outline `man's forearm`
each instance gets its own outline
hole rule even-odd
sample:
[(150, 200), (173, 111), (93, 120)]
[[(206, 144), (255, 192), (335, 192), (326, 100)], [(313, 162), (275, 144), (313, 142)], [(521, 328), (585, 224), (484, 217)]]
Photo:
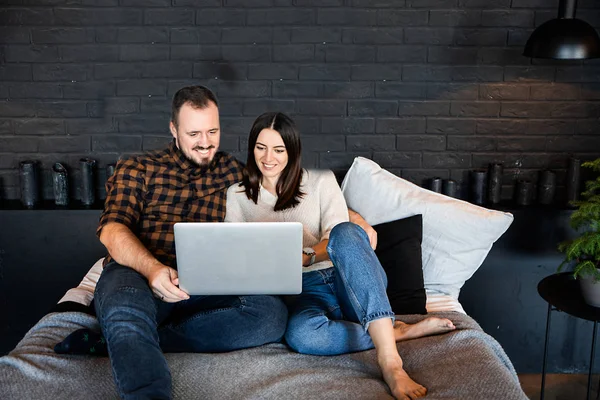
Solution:
[(366, 232), (369, 239), (370, 244), (373, 249), (376, 249), (377, 245), (377, 233), (369, 223), (359, 214), (353, 210), (348, 208), (349, 219), (351, 223), (353, 223), (359, 226)]
[(349, 221), (354, 223), (359, 224), (359, 222), (363, 222), (364, 220), (360, 214), (349, 208), (348, 207)]
[(156, 268), (163, 265), (157, 260), (128, 227), (120, 223), (114, 222), (110, 222), (103, 227), (100, 236), (100, 241), (107, 249), (112, 258), (121, 265), (127, 266), (135, 270), (146, 277), (148, 277), (150, 272)]

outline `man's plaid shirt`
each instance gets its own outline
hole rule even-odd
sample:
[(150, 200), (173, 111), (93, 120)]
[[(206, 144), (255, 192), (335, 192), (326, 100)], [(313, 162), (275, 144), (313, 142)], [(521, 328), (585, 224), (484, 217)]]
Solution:
[(209, 166), (199, 167), (189, 161), (173, 141), (168, 148), (119, 161), (113, 175), (106, 183), (107, 196), (97, 232), (97, 236), (108, 222), (117, 222), (126, 225), (141, 241), (146, 248), (161, 262), (175, 268), (174, 223), (179, 222), (222, 222), (225, 216), (227, 187), (242, 180), (243, 165), (228, 153), (218, 152)]

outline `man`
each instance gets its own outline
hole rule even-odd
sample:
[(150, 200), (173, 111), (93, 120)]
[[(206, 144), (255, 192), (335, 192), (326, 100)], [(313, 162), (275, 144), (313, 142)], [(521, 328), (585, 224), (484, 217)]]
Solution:
[[(106, 344), (118, 393), (123, 398), (139, 398), (171, 399), (171, 377), (163, 352), (225, 352), (279, 341), (284, 334), (287, 320), (287, 308), (277, 296), (189, 296), (178, 287), (173, 230), (174, 223), (183, 221), (204, 222), (223, 222), (225, 215), (225, 196), (228, 187), (241, 180), (243, 165), (230, 155), (219, 151), (220, 125), (217, 99), (209, 89), (201, 86), (181, 88), (173, 98), (170, 130), (174, 140), (166, 149), (118, 161), (115, 172), (107, 182), (107, 197), (97, 233), (109, 253), (95, 291), (94, 302), (103, 337), (94, 332), (74, 333), (61, 344), (63, 352), (72, 352), (77, 346), (70, 342), (82, 337), (89, 343)], [(197, 254), (201, 262), (210, 262), (212, 254)]]

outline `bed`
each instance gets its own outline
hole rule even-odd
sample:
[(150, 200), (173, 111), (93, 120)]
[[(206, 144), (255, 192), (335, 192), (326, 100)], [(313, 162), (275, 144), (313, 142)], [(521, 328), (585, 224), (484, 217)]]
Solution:
[[(458, 299), (460, 289), (481, 264), (495, 241), (504, 233), (512, 221), (512, 215), (484, 209), (422, 189), (391, 175), (369, 160), (357, 159), (347, 174), (342, 187), (348, 206), (360, 213), (372, 225), (422, 214), (422, 238), (419, 242), (419, 270), (426, 295), (426, 314), (397, 314), (397, 319), (409, 323), (416, 322), (429, 316), (438, 316), (451, 319), (458, 329), (452, 332), (397, 343), (406, 370), (411, 377), (428, 388), (427, 399), (527, 399), (520, 386), (514, 367), (499, 343), (481, 329), (475, 320), (466, 314)], [(179, 399), (392, 399), (378, 367), (374, 350), (329, 357), (303, 355), (292, 352), (283, 344), (278, 343), (228, 353), (214, 354), (198, 354), (180, 353), (166, 355), (172, 374), (174, 398)], [(94, 287), (101, 271), (101, 258), (91, 268), (78, 286), (67, 291), (54, 310), (39, 320), (8, 355), (0, 358), (0, 399), (118, 399), (107, 357), (56, 354), (52, 348), (77, 328), (99, 329), (98, 322), (88, 307), (92, 299)], [(448, 229), (459, 231), (460, 235), (448, 234)]]
[[(374, 350), (331, 357), (321, 357), (297, 354), (291, 351), (283, 344), (270, 344), (265, 346), (222, 354), (166, 354), (172, 372), (174, 396), (179, 399), (273, 399), (277, 398), (312, 399), (392, 399), (389, 391), (381, 377)], [(70, 289), (56, 306), (59, 311), (51, 312), (40, 320), (8, 355), (0, 358), (0, 399), (118, 399), (113, 381), (108, 358), (74, 355), (61, 355), (54, 353), (53, 347), (75, 329), (84, 328), (99, 329), (96, 317), (84, 311), (92, 299), (94, 287), (101, 270), (100, 259), (90, 270), (78, 287)], [(482, 330), (476, 322), (465, 313), (459, 302), (447, 295), (429, 293), (427, 303), (428, 314), (451, 319), (457, 327), (457, 331), (398, 343), (398, 347), (407, 371), (415, 380), (424, 384), (430, 390), (426, 399), (526, 399), (510, 361), (498, 342)], [(415, 322), (426, 317), (422, 315), (403, 315), (396, 318), (406, 322)]]

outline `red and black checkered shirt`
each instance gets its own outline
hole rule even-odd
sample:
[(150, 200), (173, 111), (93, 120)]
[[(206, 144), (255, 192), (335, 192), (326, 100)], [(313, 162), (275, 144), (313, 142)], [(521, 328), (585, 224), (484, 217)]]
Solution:
[(189, 161), (173, 141), (168, 148), (118, 161), (114, 174), (106, 182), (107, 197), (97, 232), (97, 236), (108, 222), (117, 222), (126, 225), (141, 241), (148, 250), (161, 262), (175, 268), (174, 223), (179, 222), (222, 222), (225, 216), (227, 187), (242, 180), (243, 165), (232, 156), (223, 152), (218, 152), (209, 166), (199, 167)]

